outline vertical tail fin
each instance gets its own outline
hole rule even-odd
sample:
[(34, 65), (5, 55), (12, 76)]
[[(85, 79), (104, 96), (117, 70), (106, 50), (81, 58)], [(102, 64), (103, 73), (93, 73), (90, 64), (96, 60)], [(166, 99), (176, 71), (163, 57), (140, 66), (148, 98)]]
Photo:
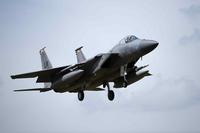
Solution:
[(75, 50), (77, 58), (77, 62), (80, 63), (84, 62), (86, 59), (81, 49), (84, 47), (82, 46), (80, 47)]
[(45, 69), (49, 69), (53, 68), (51, 63), (44, 49), (47, 47), (45, 47), (41, 49), (40, 52), (41, 59), (42, 69), (44, 70)]
[[(47, 47), (45, 47), (43, 48), (39, 51), (41, 59), (42, 69), (44, 70), (45, 69), (49, 69), (53, 68), (51, 63), (44, 49)], [(44, 88), (50, 88), (51, 87), (51, 83), (44, 83)]]

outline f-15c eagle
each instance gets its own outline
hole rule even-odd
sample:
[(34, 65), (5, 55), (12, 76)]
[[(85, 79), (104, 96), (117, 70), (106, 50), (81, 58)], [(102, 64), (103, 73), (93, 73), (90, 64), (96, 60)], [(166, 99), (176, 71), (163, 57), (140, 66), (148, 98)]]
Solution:
[(113, 81), (114, 85), (113, 88), (119, 88), (126, 87), (138, 81), (147, 76), (151, 75), (148, 70), (141, 70), (149, 65), (138, 67), (135, 64), (139, 59), (153, 50), (157, 47), (159, 43), (153, 40), (140, 39), (133, 35), (129, 35), (124, 38), (115, 46), (108, 52), (99, 54), (90, 59), (86, 59), (82, 51), (82, 47), (75, 50), (77, 58), (78, 63), (74, 65), (70, 65), (54, 68), (53, 68), (51, 63), (43, 47), (40, 51), (41, 60), (42, 66), (42, 70), (38, 71), (21, 74), (11, 76), (12, 79), (25, 78), (33, 78), (37, 77), (37, 83), (44, 83), (44, 88), (25, 89), (17, 90), (13, 91), (35, 91), (44, 92), (53, 90), (58, 93), (70, 92), (74, 93), (78, 93), (78, 98), (81, 102), (84, 98), (84, 91), (100, 91), (105, 90), (98, 87), (103, 85), (103, 88), (107, 87), (108, 100), (112, 101), (115, 97), (114, 92), (110, 87), (109, 83)]

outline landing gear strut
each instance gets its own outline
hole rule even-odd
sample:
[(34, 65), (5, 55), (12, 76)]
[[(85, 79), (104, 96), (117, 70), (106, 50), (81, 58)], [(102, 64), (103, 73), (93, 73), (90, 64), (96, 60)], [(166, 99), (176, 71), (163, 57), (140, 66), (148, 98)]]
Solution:
[(123, 85), (124, 89), (125, 88), (129, 85), (128, 84), (126, 77), (127, 65), (123, 66), (121, 66), (120, 71), (120, 76), (122, 76), (124, 80)]
[(84, 99), (84, 92), (83, 91), (79, 91), (78, 93), (78, 97), (79, 101), (83, 101)]
[(108, 90), (108, 94), (107, 95), (109, 100), (112, 101), (114, 100), (115, 95), (113, 90), (110, 90), (110, 86), (108, 82), (102, 86), (105, 86), (103, 87), (107, 86)]
[(128, 83), (124, 74), (124, 79), (123, 86), (125, 89), (128, 85)]

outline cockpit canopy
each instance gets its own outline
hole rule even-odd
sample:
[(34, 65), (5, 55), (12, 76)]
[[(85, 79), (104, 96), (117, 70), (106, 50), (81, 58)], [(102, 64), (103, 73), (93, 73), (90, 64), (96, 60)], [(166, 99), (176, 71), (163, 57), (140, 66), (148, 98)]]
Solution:
[(121, 40), (120, 41), (119, 43), (122, 44), (128, 43), (133, 41), (139, 38), (137, 38), (137, 37), (133, 35), (128, 35), (130, 36), (127, 36)]

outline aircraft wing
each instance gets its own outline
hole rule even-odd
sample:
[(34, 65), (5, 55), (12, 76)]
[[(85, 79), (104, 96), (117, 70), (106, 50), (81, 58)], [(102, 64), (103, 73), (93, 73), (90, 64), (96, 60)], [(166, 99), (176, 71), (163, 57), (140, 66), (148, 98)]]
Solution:
[[(116, 58), (117, 54), (109, 53), (111, 54), (100, 54), (91, 59), (88, 60), (82, 63), (77, 64), (70, 66), (65, 66), (54, 68), (43, 70), (37, 71), (26, 73), (14, 75), (11, 75), (12, 80), (13, 79), (28, 78), (33, 78), (38, 77), (37, 82), (51, 82), (51, 78), (57, 74), (59, 73), (61, 74), (65, 74), (78, 69), (88, 70), (91, 69), (95, 70), (99, 69), (100, 66), (102, 66), (102, 63), (107, 66), (110, 65), (111, 59), (112, 61)], [(101, 62), (101, 59), (103, 59), (103, 62)], [(101, 65), (98, 64), (100, 63)]]
[(59, 67), (45, 70), (38, 71), (26, 73), (16, 75), (12, 75), (11, 77), (12, 79), (27, 78), (42, 77), (52, 77), (50, 76), (54, 75), (60, 71), (70, 66), (61, 66), (63, 67)]
[(37, 82), (51, 82), (51, 78), (57, 74), (59, 73), (61, 74), (65, 74), (70, 72), (71, 71), (78, 69), (83, 66), (84, 66), (85, 63), (81, 63), (77, 64), (70, 66), (71, 65), (65, 66), (49, 69), (37, 71), (26, 73), (14, 75), (11, 75), (12, 80), (13, 79), (28, 78), (33, 78), (38, 77)]

